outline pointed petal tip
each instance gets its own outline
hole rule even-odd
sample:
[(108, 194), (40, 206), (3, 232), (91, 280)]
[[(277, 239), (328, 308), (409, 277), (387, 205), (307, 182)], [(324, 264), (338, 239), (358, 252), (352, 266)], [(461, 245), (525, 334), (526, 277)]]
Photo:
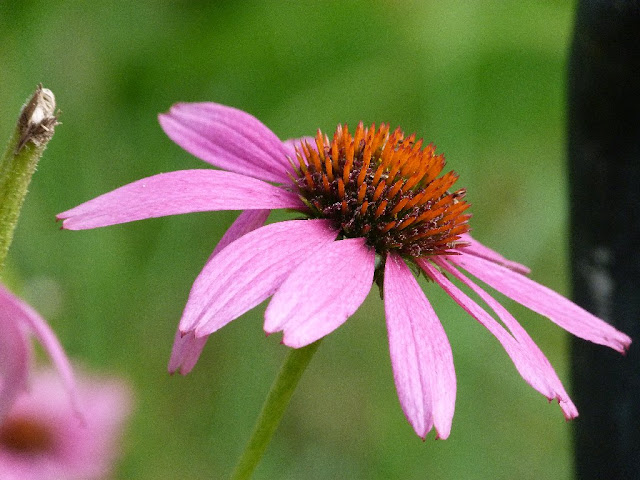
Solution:
[(566, 422), (568, 422), (578, 417), (579, 415), (578, 411), (574, 404), (570, 400), (569, 402), (558, 400), (558, 403), (563, 412), (564, 417)]
[(177, 110), (179, 110), (181, 105), (184, 105), (184, 102), (174, 102), (176, 103), (171, 104), (167, 110), (163, 112), (159, 112), (158, 115), (159, 119), (161, 117), (167, 117), (169, 116)]
[(192, 327), (182, 324), (187, 322), (183, 322), (184, 318), (184, 315), (181, 319), (177, 330), (180, 336), (180, 338), (183, 338), (194, 330)]
[(65, 228), (64, 221), (69, 217), (65, 214), (68, 213), (65, 211), (55, 215), (55, 223), (63, 221), (62, 222), (61, 229), (63, 229)]
[(555, 399), (562, 411), (565, 421), (568, 422), (579, 416), (577, 408), (570, 398), (567, 395), (564, 399), (561, 395), (558, 395), (554, 397), (547, 397), (549, 404), (552, 404)]
[(284, 334), (281, 343), (287, 347), (297, 349), (305, 347), (327, 335), (323, 335), (321, 338), (304, 339), (298, 336), (293, 336), (284, 332)]
[(189, 303), (188, 301), (178, 325), (178, 331), (180, 332), (181, 338), (190, 333), (194, 332), (198, 324), (198, 318), (193, 315), (188, 315), (188, 309)]
[[(174, 376), (178, 374), (182, 376), (185, 376), (191, 372), (195, 365), (197, 360), (193, 361), (187, 358), (189, 356), (187, 352), (183, 352), (177, 356), (172, 354), (168, 365), (167, 370), (170, 376)], [(199, 352), (197, 355), (199, 356)]]
[(162, 128), (166, 133), (166, 128), (168, 124), (172, 121), (176, 121), (175, 120), (171, 115), (175, 113), (175, 109), (174, 107), (179, 104), (174, 104), (165, 112), (161, 112), (157, 114), (157, 118), (159, 123)]
[(194, 333), (195, 338), (202, 338), (210, 335), (215, 332), (209, 330), (206, 326), (200, 327), (197, 324), (195, 327), (190, 330)]
[[(174, 102), (170, 107), (166, 115), (168, 115), (192, 106), (196, 106), (201, 105), (205, 103), (211, 103), (209, 102), (197, 102), (193, 103), (189, 102)], [(214, 105), (216, 104), (211, 104)]]
[[(266, 339), (267, 338), (268, 338), (279, 331), (281, 330), (271, 329), (267, 329), (266, 326), (262, 328)], [(283, 344), (283, 339), (281, 339), (280, 344)]]
[(633, 341), (632, 340), (629, 336), (621, 332), (622, 337), (621, 342), (621, 348), (620, 353), (625, 357)]
[[(438, 429), (438, 427), (435, 427), (435, 434), (434, 439), (435, 441), (446, 440), (450, 435), (450, 427)], [(414, 428), (414, 431), (423, 442), (425, 442), (428, 436), (431, 431), (431, 426), (429, 429), (423, 432), (420, 432)]]
[(446, 425), (441, 425), (439, 426), (435, 425), (436, 433), (435, 439), (438, 440), (445, 440), (450, 436), (451, 430), (451, 422), (450, 422)]
[(267, 310), (264, 315), (265, 319), (263, 326), (263, 330), (265, 334), (266, 338), (273, 334), (280, 330), (272, 325), (272, 322), (269, 321), (269, 315), (268, 310)]
[(62, 222), (60, 225), (59, 230), (66, 230), (70, 231), (77, 230), (81, 230), (82, 228), (75, 227), (73, 224), (69, 225), (68, 219), (65, 217), (56, 217), (56, 222), (62, 221), (60, 222)]
[(172, 375), (172, 377), (176, 375), (176, 373), (182, 376), (186, 376), (191, 371), (191, 367), (190, 369), (186, 369), (182, 366), (181, 365), (177, 365), (175, 366), (171, 366), (168, 368), (168, 372), (171, 377)]
[(613, 329), (613, 332), (606, 332), (611, 335), (603, 335), (601, 341), (595, 341), (591, 339), (586, 339), (593, 342), (613, 349), (620, 353), (622, 356), (626, 356), (632, 343), (631, 337), (618, 330), (612, 325), (602, 320), (601, 321)]

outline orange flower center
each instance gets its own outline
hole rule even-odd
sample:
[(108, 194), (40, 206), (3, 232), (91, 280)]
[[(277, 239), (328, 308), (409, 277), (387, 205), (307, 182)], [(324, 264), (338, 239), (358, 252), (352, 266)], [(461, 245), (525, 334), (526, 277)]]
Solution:
[(438, 178), (445, 164), (444, 155), (436, 155), (433, 143), (422, 148), (422, 140), (415, 141), (415, 134), (405, 138), (404, 133), (399, 128), (391, 133), (387, 124), (365, 128), (361, 122), (352, 137), (347, 126), (339, 125), (331, 142), (319, 129), (313, 146), (305, 141), (297, 150), (296, 184), (300, 196), (313, 218), (331, 219), (343, 238), (364, 237), (380, 256), (393, 251), (407, 257), (454, 254), (453, 250), (459, 243), (460, 235), (468, 231), (469, 215), (463, 213), (470, 205), (463, 200), (465, 189), (449, 192), (458, 175), (451, 171)]
[(19, 417), (13, 418), (9, 417), (0, 427), (0, 448), (22, 454), (27, 454), (36, 455), (48, 451), (52, 448), (54, 443), (49, 427), (42, 423), (26, 417)]

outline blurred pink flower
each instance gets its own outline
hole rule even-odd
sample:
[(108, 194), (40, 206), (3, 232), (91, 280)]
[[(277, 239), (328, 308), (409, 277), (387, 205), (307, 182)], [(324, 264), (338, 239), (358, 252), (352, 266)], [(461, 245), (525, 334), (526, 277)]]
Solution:
[[(631, 342), (630, 338), (553, 291), (527, 278), (528, 269), (479, 244), (469, 236), (464, 190), (450, 191), (458, 176), (452, 172), (439, 176), (445, 164), (443, 155), (435, 155), (435, 147), (385, 126), (365, 128), (360, 123), (353, 136), (341, 125), (331, 139), (319, 132), (314, 139), (281, 142), (267, 127), (245, 112), (213, 103), (177, 104), (158, 118), (168, 136), (187, 151), (222, 170), (190, 170), (165, 173), (134, 182), (58, 215), (66, 229), (88, 229), (153, 217), (201, 211), (245, 210), (223, 237), (194, 284), (176, 335), (169, 370), (186, 373), (194, 366), (209, 335), (271, 296), (265, 316), (265, 332), (283, 332), (283, 343), (296, 349), (308, 345), (336, 329), (361, 305), (375, 280), (383, 291), (392, 366), (400, 403), (416, 433), (424, 438), (434, 425), (439, 438), (446, 438), (450, 432), (456, 394), (456, 381), (450, 344), (440, 322), (409, 267), (414, 266), (440, 287), (499, 340), (525, 381), (549, 399), (557, 399), (567, 420), (578, 413), (548, 360), (516, 320), (486, 292), (463, 273), (463, 269), (496, 290), (548, 318), (574, 335), (624, 352)], [(270, 209), (292, 209), (307, 217), (263, 226)], [(449, 276), (475, 292), (503, 323), (499, 322), (453, 283)]]
[(74, 381), (70, 364), (57, 338), (44, 319), (27, 304), (15, 296), (0, 284), (0, 422), (17, 396), (28, 389), (29, 383), (29, 373), (31, 365), (31, 335), (36, 337), (50, 357), (64, 384), (70, 401), (78, 413), (78, 409)]
[(121, 380), (84, 377), (78, 376), (78, 396), (83, 408), (84, 419), (79, 418), (70, 406), (66, 390), (56, 373), (48, 370), (34, 373), (30, 390), (19, 397), (4, 419), (0, 420), (0, 478), (4, 480), (87, 480), (104, 478), (111, 470), (118, 453), (118, 442), (124, 422), (131, 409), (131, 392)]

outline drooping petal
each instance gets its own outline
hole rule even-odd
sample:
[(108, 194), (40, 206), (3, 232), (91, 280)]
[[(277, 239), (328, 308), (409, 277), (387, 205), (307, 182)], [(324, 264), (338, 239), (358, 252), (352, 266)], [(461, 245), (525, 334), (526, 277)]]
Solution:
[(75, 383), (71, 366), (67, 357), (63, 349), (54, 333), (44, 319), (32, 308), (27, 304), (16, 297), (6, 289), (0, 285), (0, 305), (2, 305), (2, 315), (9, 319), (22, 325), (27, 331), (35, 336), (49, 356), (54, 366), (58, 372), (69, 395), (72, 405), (78, 414), (82, 415), (78, 399)]
[(451, 348), (445, 332), (436, 314), (410, 270), (401, 258), (395, 255), (389, 255), (386, 261), (384, 277), (384, 299), (391, 360), (398, 396), (405, 415), (417, 434), (424, 438), (434, 424), (439, 438), (445, 439), (449, 436), (455, 406), (456, 390), (456, 380)]
[(535, 360), (535, 356), (511, 335), (494, 319), (475, 302), (457, 287), (426, 259), (418, 259), (418, 263), (428, 276), (434, 280), (444, 291), (470, 315), (486, 328), (496, 337), (512, 360), (518, 371), (527, 383), (548, 398), (554, 398), (554, 390), (549, 384), (547, 376), (539, 364)]
[[(178, 328), (175, 337), (168, 368), (170, 373), (175, 373), (178, 369), (182, 375), (188, 374), (195, 365), (206, 343), (208, 336), (196, 338), (193, 332), (189, 332), (183, 335)], [(209, 263), (216, 254), (229, 244), (251, 231), (263, 225), (267, 218), (270, 212), (269, 210), (248, 210), (241, 213), (239, 216), (224, 234), (220, 241), (216, 246), (207, 263)]]
[(506, 258), (497, 252), (475, 240), (470, 234), (467, 233), (460, 235), (460, 240), (469, 244), (459, 249), (464, 253), (476, 256), (504, 266), (510, 269), (523, 274), (529, 274), (530, 270), (527, 266), (510, 260)]
[(302, 204), (297, 195), (259, 180), (233, 173), (213, 170), (186, 170), (165, 173), (142, 179), (119, 188), (57, 215), (57, 219), (63, 219), (63, 228), (73, 230), (95, 228), (149, 218), (203, 211), (288, 208), (300, 208)]
[(194, 283), (179, 327), (183, 333), (195, 329), (195, 334), (199, 337), (210, 334), (257, 305), (274, 293), (287, 276), (312, 252), (335, 239), (337, 231), (333, 230), (329, 221), (323, 220), (293, 220), (268, 225), (246, 234), (220, 251), (205, 267)]
[(286, 279), (275, 293), (265, 313), (264, 329), (269, 334), (283, 330), (283, 344), (295, 348), (300, 348), (312, 343), (331, 332), (344, 323), (357, 309), (365, 299), (372, 285), (375, 265), (375, 251), (365, 245), (365, 238), (353, 238), (328, 243), (314, 250)]
[(450, 261), (463, 268), (482, 281), (513, 300), (546, 317), (564, 329), (576, 336), (595, 343), (608, 346), (620, 352), (625, 352), (631, 343), (631, 338), (554, 291), (524, 276), (481, 258), (465, 255), (450, 258)]
[(172, 374), (179, 370), (180, 374), (185, 375), (191, 371), (197, 362), (209, 336), (197, 338), (193, 332), (182, 333), (178, 328), (175, 335), (168, 367), (168, 371)]
[(30, 351), (26, 337), (17, 323), (7, 315), (3, 305), (0, 309), (0, 425), (4, 416), (11, 406), (19, 394), (26, 390), (29, 371), (30, 357)]
[(288, 172), (292, 171), (287, 156), (287, 150), (275, 134), (252, 115), (234, 108), (213, 103), (179, 103), (172, 106), (168, 113), (159, 115), (159, 121), (166, 134), (176, 143), (190, 153), (211, 164), (226, 170), (268, 181), (283, 183), (289, 183)]
[(475, 292), (498, 316), (506, 326), (514, 337), (532, 356), (532, 361), (537, 362), (539, 368), (547, 376), (547, 382), (554, 392), (553, 398), (557, 399), (566, 419), (569, 420), (578, 416), (578, 412), (549, 361), (541, 350), (516, 319), (497, 301), (486, 292), (458, 270), (454, 266), (442, 259), (436, 259), (435, 263), (461, 281)]

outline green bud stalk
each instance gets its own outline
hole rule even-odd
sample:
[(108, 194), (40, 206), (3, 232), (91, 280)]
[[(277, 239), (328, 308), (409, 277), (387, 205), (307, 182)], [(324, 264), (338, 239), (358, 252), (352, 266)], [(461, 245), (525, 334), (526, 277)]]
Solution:
[(57, 119), (55, 97), (51, 91), (39, 85), (33, 95), (22, 108), (16, 127), (0, 160), (0, 270), (2, 269), (9, 247), (12, 241), (19, 214), (27, 192), (28, 186), (35, 171), (37, 164), (54, 132), (54, 127), (58, 124)]

